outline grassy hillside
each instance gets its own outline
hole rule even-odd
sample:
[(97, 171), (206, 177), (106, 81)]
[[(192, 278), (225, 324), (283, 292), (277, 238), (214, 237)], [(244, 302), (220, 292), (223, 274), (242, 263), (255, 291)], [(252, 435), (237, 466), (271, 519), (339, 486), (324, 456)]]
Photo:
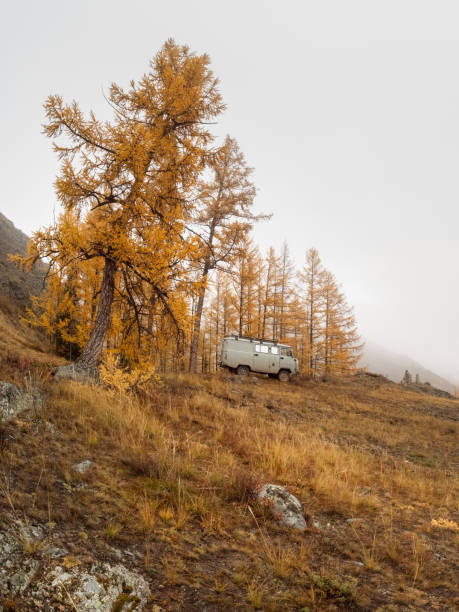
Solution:
[[(38, 383), (47, 399), (43, 408), (3, 425), (0, 438), (3, 528), (12, 517), (28, 525), (47, 525), (45, 539), (66, 550), (66, 558), (47, 562), (66, 567), (89, 567), (95, 559), (113, 561), (128, 550), (127, 563), (146, 577), (154, 594), (147, 610), (451, 610), (459, 607), (455, 581), (458, 571), (458, 402), (411, 392), (380, 377), (362, 376), (324, 383), (300, 381), (287, 385), (274, 380), (241, 381), (219, 376), (172, 376), (136, 396), (120, 396), (98, 387), (50, 380), (42, 359), (26, 373), (6, 362), (0, 362), (0, 379), (8, 378), (27, 385)], [(257, 481), (282, 484), (302, 501), (309, 528), (303, 533), (281, 528), (250, 493)], [(27, 592), (7, 598), (8, 610), (37, 610)], [(95, 463), (85, 474), (78, 474), (71, 466), (88, 458)], [(24, 544), (24, 557), (38, 556), (38, 545)], [(76, 610), (68, 600), (59, 610)]]

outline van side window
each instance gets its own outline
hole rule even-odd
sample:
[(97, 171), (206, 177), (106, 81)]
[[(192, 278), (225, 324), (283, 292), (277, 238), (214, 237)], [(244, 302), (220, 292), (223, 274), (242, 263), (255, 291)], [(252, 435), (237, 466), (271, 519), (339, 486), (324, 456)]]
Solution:
[(257, 353), (261, 352), (261, 345), (257, 344), (256, 346), (255, 344), (255, 352), (259, 352)]
[(277, 355), (279, 353), (278, 348), (279, 347), (273, 346), (271, 348), (271, 352), (272, 354), (276, 354)]
[(268, 353), (269, 351), (269, 347), (265, 345), (261, 345), (261, 350), (260, 352), (264, 353)]
[(291, 356), (292, 353), (290, 349), (285, 347), (282, 347), (281, 350), (281, 355), (284, 356)]

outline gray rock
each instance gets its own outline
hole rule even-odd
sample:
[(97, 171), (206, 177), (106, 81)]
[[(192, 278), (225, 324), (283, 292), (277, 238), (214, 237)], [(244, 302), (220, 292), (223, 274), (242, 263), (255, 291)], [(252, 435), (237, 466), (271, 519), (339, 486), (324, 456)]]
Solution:
[(40, 564), (37, 560), (29, 559), (22, 564), (22, 568), (13, 575), (11, 577), (9, 581), (13, 593), (21, 593), (27, 589)]
[(55, 594), (63, 601), (68, 601), (69, 593), (79, 612), (109, 612), (114, 609), (133, 610), (141, 610), (149, 598), (150, 590), (147, 582), (141, 575), (120, 564), (114, 565), (105, 563), (93, 565), (88, 571), (76, 567), (65, 572), (62, 567), (58, 566), (46, 576), (46, 581), (55, 590)]
[(53, 547), (48, 547), (44, 548), (43, 553), (47, 557), (48, 556), (53, 559), (58, 559), (56, 558), (62, 557), (68, 554), (68, 550), (64, 549), (65, 548)]
[(44, 422), (44, 426), (45, 430), (54, 435), (58, 434), (58, 430), (54, 424), (49, 421)]
[(93, 463), (91, 460), (85, 460), (81, 462), (72, 466), (73, 469), (78, 472), (82, 474), (86, 472), (92, 467)]
[(265, 484), (257, 491), (257, 495), (259, 502), (268, 507), (271, 511), (273, 516), (280, 524), (304, 531), (306, 528), (306, 520), (305, 520), (302, 506), (298, 499), (281, 486), (272, 484)]
[(34, 402), (33, 396), (20, 390), (16, 385), (8, 382), (0, 381), (0, 422), (5, 422), (15, 417), (22, 412), (32, 407)]
[(57, 367), (54, 373), (54, 380), (70, 379), (87, 384), (98, 382), (98, 373), (96, 369), (90, 368), (83, 368), (73, 363)]

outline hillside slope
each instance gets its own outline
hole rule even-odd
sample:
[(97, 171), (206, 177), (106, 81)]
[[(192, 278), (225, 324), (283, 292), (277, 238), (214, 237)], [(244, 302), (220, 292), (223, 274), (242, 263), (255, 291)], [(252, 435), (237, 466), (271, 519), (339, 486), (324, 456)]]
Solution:
[[(43, 400), (2, 426), (0, 433), (1, 485), (0, 560), (9, 559), (9, 581), (0, 573), (0, 603), (4, 610), (90, 610), (75, 605), (96, 589), (105, 589), (114, 575), (125, 575), (125, 585), (113, 605), (100, 608), (109, 612), (132, 609), (145, 611), (296, 610), (451, 610), (459, 607), (455, 579), (459, 571), (458, 538), (458, 402), (416, 393), (377, 377), (364, 375), (325, 383), (300, 381), (285, 386), (275, 380), (175, 375), (129, 396), (98, 387), (50, 380), (45, 366), (32, 363), (27, 373), (0, 363), (0, 380), (7, 378), (28, 387), (39, 385)], [(303, 532), (281, 527), (269, 511), (258, 503), (253, 491), (264, 481), (283, 485), (302, 502), (309, 527)]]
[(25, 303), (29, 298), (30, 294), (37, 295), (42, 291), (43, 285), (43, 270), (38, 267), (34, 268), (31, 272), (22, 271), (13, 263), (8, 260), (8, 254), (15, 254), (25, 255), (27, 250), (28, 238), (23, 232), (19, 230), (0, 211), (0, 295), (4, 296), (20, 303)]
[(395, 382), (400, 382), (406, 369), (410, 372), (414, 380), (416, 374), (419, 374), (421, 382), (428, 382), (435, 387), (452, 393), (456, 392), (453, 384), (444, 378), (426, 368), (416, 361), (409, 357), (395, 353), (375, 343), (367, 341), (364, 346), (359, 365), (371, 372), (375, 372), (384, 376)]

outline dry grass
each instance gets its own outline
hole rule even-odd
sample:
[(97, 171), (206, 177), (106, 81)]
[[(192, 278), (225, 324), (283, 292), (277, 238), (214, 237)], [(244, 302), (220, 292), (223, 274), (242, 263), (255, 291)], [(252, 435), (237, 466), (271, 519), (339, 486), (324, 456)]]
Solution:
[[(433, 609), (453, 609), (457, 531), (437, 525), (458, 525), (458, 495), (457, 402), (413, 393), (383, 380), (364, 378), (323, 383), (301, 382), (285, 386), (271, 380), (236, 385), (222, 376), (194, 377), (179, 374), (141, 396), (115, 396), (100, 388), (69, 382), (43, 382), (48, 400), (40, 420), (51, 422), (59, 433), (54, 434), (25, 420), (15, 423), (21, 434), (1, 452), (4, 476), (17, 482), (10, 500), (22, 513), (45, 522), (52, 521), (69, 534), (86, 533), (94, 555), (103, 554), (101, 541), (109, 541), (118, 547), (141, 548), (145, 559), (144, 571), (155, 576), (154, 584), (164, 584), (161, 596), (165, 609), (232, 609), (233, 601), (242, 609), (287, 610), (308, 609), (403, 609), (407, 601), (423, 601)], [(282, 483), (301, 500), (312, 521), (305, 535), (280, 529), (251, 496), (257, 482)], [(71, 469), (73, 463), (88, 458), (94, 460), (95, 468), (82, 476)]]
[(27, 326), (21, 322), (21, 311), (13, 301), (4, 296), (0, 295), (0, 370), (4, 376), (16, 383), (23, 384), (24, 380), (32, 371), (34, 377), (41, 377), (49, 373), (49, 368), (65, 362), (65, 360), (49, 352), (49, 347), (44, 337), (34, 329)]

